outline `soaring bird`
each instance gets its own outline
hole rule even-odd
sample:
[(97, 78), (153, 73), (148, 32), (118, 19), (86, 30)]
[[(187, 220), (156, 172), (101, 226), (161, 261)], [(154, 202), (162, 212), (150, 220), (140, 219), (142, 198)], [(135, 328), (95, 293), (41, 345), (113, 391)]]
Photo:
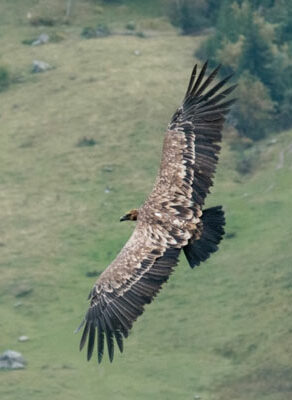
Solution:
[(136, 221), (136, 226), (131, 236), (116, 258), (105, 270), (97, 280), (89, 294), (90, 305), (84, 319), (78, 329), (84, 328), (80, 343), (80, 351), (87, 341), (87, 360), (92, 357), (95, 339), (97, 337), (97, 359), (100, 364), (103, 357), (105, 337), (107, 344), (109, 359), (113, 361), (115, 340), (120, 351), (123, 352), (123, 338), (127, 338), (134, 321), (143, 313), (145, 305), (150, 303), (167, 280), (178, 262), (179, 254), (183, 251), (191, 268), (198, 265), (216, 251), (224, 233), (225, 218), (221, 205), (203, 210), (204, 201), (210, 189), (217, 164), (223, 125), (234, 99), (226, 100), (227, 96), (233, 91), (236, 85), (224, 87), (231, 75), (210, 87), (221, 66), (217, 66), (207, 77), (207, 61), (197, 75), (197, 65), (194, 66), (186, 93), (181, 106), (175, 112), (168, 126), (164, 139), (160, 169), (152, 191), (143, 205), (139, 208), (129, 211), (120, 221), (129, 220)]

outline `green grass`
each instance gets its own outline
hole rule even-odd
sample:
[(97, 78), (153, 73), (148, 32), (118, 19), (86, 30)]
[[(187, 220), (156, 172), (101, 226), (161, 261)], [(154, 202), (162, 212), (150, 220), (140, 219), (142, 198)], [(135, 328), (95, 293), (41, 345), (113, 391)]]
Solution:
[[(85, 362), (85, 353), (78, 353), (79, 335), (73, 334), (87, 308), (86, 297), (95, 280), (86, 276), (87, 272), (102, 271), (115, 256), (133, 229), (130, 224), (119, 224), (119, 217), (126, 211), (141, 204), (151, 189), (159, 163), (163, 134), (170, 117), (182, 98), (193, 62), (192, 54), (200, 38), (178, 36), (172, 32), (146, 40), (134, 37), (113, 36), (104, 39), (84, 40), (79, 37), (80, 27), (68, 26), (64, 42), (37, 47), (22, 46), (23, 35), (32, 36), (41, 29), (26, 26), (24, 21), (11, 35), (10, 41), (1, 34), (1, 61), (19, 77), (0, 97), (1, 205), (0, 247), (1, 257), (0, 305), (1, 351), (10, 348), (21, 351), (28, 362), (26, 370), (0, 373), (0, 395), (4, 400), (107, 398), (115, 400), (187, 400), (197, 395), (206, 400), (289, 400), (292, 392), (291, 343), (291, 255), (292, 218), (291, 209), (292, 132), (282, 132), (273, 146), (267, 141), (259, 144), (260, 155), (256, 172), (244, 178), (235, 173), (236, 153), (230, 151), (225, 141), (214, 188), (207, 205), (223, 204), (227, 215), (227, 233), (232, 237), (223, 241), (219, 252), (197, 270), (190, 271), (183, 256), (177, 269), (158, 297), (135, 324), (131, 336), (126, 340), (124, 355), (117, 354), (112, 365), (106, 360), (100, 365)], [(32, 75), (30, 70), (33, 59), (45, 60), (57, 68), (44, 74)], [(11, 2), (1, 4), (9, 17), (1, 32), (9, 32), (18, 19), (8, 12)], [(85, 136), (95, 139), (96, 146), (79, 148), (78, 142)], [(280, 151), (284, 151), (284, 167), (277, 169)], [(25, 343), (16, 342), (19, 335), (28, 335), (31, 339)], [(33, 289), (26, 296), (18, 297), (22, 290)], [(23, 7), (15, 12), (24, 16), (27, 9)], [(139, 56), (134, 55), (135, 50), (142, 52)]]

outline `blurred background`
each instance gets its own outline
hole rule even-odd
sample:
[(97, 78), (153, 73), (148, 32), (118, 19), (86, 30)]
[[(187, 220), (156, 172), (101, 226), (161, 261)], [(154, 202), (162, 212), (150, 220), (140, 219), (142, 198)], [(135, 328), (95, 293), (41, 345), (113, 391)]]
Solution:
[[(291, 0), (225, 1), (203, 0), (0, 0), (0, 7), (0, 198), (0, 255), (1, 269), (0, 292), (0, 397), (4, 400), (52, 399), (175, 400), (287, 400), (292, 398), (291, 336), (292, 332), (291, 292), (292, 184), (292, 4)], [(127, 210), (140, 206), (152, 187), (158, 169), (164, 130), (183, 97), (194, 62), (200, 65), (208, 58), (211, 67), (222, 63), (221, 77), (234, 71), (238, 85), (236, 95), (239, 99), (225, 126), (222, 151), (212, 194), (208, 198), (207, 206), (223, 204), (227, 218), (226, 234), (219, 251), (193, 272), (182, 255), (179, 266), (160, 294), (136, 323), (121, 355), (117, 353), (113, 365), (106, 358), (100, 366), (93, 360), (87, 364), (86, 354), (78, 351), (80, 335), (73, 335), (87, 308), (87, 295), (96, 278), (113, 259), (133, 230), (133, 225), (118, 221)]]

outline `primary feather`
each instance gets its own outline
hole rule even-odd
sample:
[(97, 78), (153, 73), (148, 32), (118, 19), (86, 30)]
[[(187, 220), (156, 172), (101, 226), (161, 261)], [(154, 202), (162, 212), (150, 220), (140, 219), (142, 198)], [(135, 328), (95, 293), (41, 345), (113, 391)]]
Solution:
[[(119, 350), (123, 352), (123, 337), (126, 338), (134, 322), (144, 311), (144, 306), (152, 301), (177, 264), (181, 249), (197, 249), (203, 253), (192, 259), (195, 266), (200, 260), (206, 259), (212, 251), (216, 251), (219, 242), (224, 232), (220, 226), (216, 247), (208, 244), (205, 256), (204, 244), (209, 238), (208, 232), (213, 228), (203, 230), (201, 217), (203, 204), (211, 186), (218, 159), (223, 124), (230, 107), (234, 100), (223, 101), (234, 90), (235, 84), (220, 92), (220, 90), (230, 78), (230, 75), (211, 88), (210, 85), (216, 76), (220, 66), (206, 77), (207, 63), (205, 63), (196, 80), (197, 64), (193, 69), (187, 91), (182, 106), (174, 113), (165, 135), (160, 169), (153, 190), (144, 204), (139, 210), (136, 227), (132, 235), (116, 258), (99, 277), (90, 293), (90, 306), (79, 329), (85, 324), (80, 344), (80, 350), (88, 342), (87, 359), (92, 357), (96, 335), (98, 363), (102, 361), (104, 350), (104, 337), (106, 339), (110, 362), (114, 354), (114, 338), (117, 343)], [(193, 245), (193, 240), (199, 240), (202, 234), (202, 239), (199, 245)], [(220, 216), (220, 223), (224, 224), (224, 217)], [(213, 215), (211, 210), (207, 215)], [(210, 221), (210, 216), (204, 220)]]

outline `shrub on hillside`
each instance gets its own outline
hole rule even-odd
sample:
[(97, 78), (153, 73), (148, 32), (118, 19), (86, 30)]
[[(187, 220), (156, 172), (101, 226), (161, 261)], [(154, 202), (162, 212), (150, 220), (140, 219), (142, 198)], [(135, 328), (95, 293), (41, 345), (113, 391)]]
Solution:
[(2, 91), (4, 90), (10, 85), (11, 81), (11, 76), (9, 71), (6, 67), (2, 66), (0, 66), (0, 91)]
[(127, 26), (125, 26), (127, 30), (129, 30), (134, 31), (136, 28), (136, 23), (134, 21), (130, 21), (125, 25)]
[(94, 28), (89, 26), (87, 26), (82, 29), (81, 36), (87, 39), (94, 38), (96, 37), (96, 32)]
[(29, 19), (30, 24), (33, 26), (44, 26), (51, 27), (57, 24), (57, 19), (52, 17), (41, 16), (37, 15), (30, 18)]
[(143, 31), (139, 31), (135, 33), (135, 37), (136, 36), (140, 38), (147, 38), (147, 36)]
[(251, 174), (256, 168), (258, 164), (259, 156), (257, 149), (255, 147), (252, 149), (256, 151), (247, 151), (241, 150), (243, 151), (238, 151), (237, 155), (236, 166), (236, 171), (242, 175), (244, 175)]
[(96, 140), (90, 137), (86, 136), (80, 138), (77, 143), (77, 147), (91, 147), (96, 145), (97, 144)]
[(25, 45), (31, 46), (32, 44), (36, 39), (37, 38), (32, 38), (34, 39), (24, 39), (20, 42)]
[(110, 36), (109, 35), (111, 34), (110, 28), (105, 24), (97, 24), (99, 25), (95, 28), (91, 27), (84, 27), (80, 35), (87, 39)]
[(168, 15), (172, 24), (180, 28), (183, 34), (189, 34), (197, 32), (208, 26), (210, 22), (207, 17), (208, 5), (208, 0), (182, 0), (178, 1), (172, 0), (167, 2), (167, 9)]

